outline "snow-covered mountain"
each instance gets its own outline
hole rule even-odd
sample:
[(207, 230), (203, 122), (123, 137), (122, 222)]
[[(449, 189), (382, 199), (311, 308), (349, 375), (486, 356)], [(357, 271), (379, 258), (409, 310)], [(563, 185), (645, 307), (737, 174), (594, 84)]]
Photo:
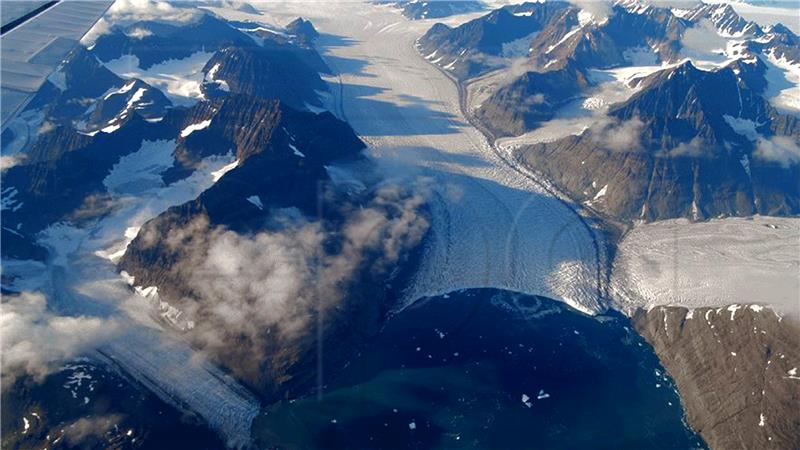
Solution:
[(419, 40), (420, 53), (465, 84), (468, 108), (486, 131), (497, 137), (510, 137), (508, 147), (523, 161), (552, 178), (574, 196), (599, 211), (624, 220), (653, 220), (672, 217), (705, 218), (721, 215), (796, 214), (800, 209), (797, 173), (798, 107), (796, 103), (798, 85), (797, 36), (781, 25), (764, 27), (740, 17), (729, 4), (688, 4), (684, 9), (661, 7), (644, 1), (624, 0), (600, 12), (565, 3), (552, 2), (507, 6), (454, 28), (438, 23)]
[[(420, 242), (428, 226), (418, 197), (402, 188), (386, 188), (348, 176), (337, 164), (361, 164), (364, 178), (380, 179), (360, 155), (365, 146), (348, 124), (329, 111), (330, 93), (321, 76), (331, 72), (313, 46), (318, 34), (309, 20), (295, 19), (276, 29), (223, 19), (211, 13), (192, 8), (191, 20), (147, 20), (113, 23), (93, 40), (70, 55), (3, 138), (3, 294), (23, 303), (33, 290), (48, 298), (43, 313), (56, 320), (102, 322), (109, 336), (81, 341), (80, 349), (57, 356), (56, 361), (88, 355), (98, 372), (117, 370), (141, 385), (119, 384), (114, 392), (115, 408), (132, 408), (126, 419), (108, 407), (107, 433), (85, 439), (86, 445), (163, 445), (161, 428), (171, 425), (178, 434), (197, 428), (218, 433), (196, 447), (246, 446), (248, 430), (260, 399), (305, 395), (314, 383), (316, 329), (304, 322), (321, 307), (316, 300), (328, 302), (325, 336), (330, 367), (341, 366), (380, 326), (397, 295), (386, 286), (402, 273), (400, 265)], [(298, 284), (306, 301), (287, 293), (284, 302), (258, 306), (264, 326), (247, 331), (247, 324), (219, 326), (218, 303), (185, 274), (218, 245), (215, 238), (240, 240), (241, 246), (263, 250), (262, 274), (253, 283), (274, 283), (319, 271), (329, 284), (320, 294)], [(22, 401), (27, 426), (8, 442), (4, 409), (4, 444), (22, 442), (22, 449), (64, 440), (60, 428), (92, 417), (90, 408), (51, 415), (55, 406), (43, 397), (10, 398), (4, 389), (3, 401)], [(184, 229), (185, 250), (195, 252), (175, 254), (175, 232)], [(26, 401), (42, 402), (36, 414), (49, 414), (46, 421), (31, 418)], [(227, 293), (222, 303), (254, 301), (252, 295)], [(145, 420), (159, 408), (167, 408), (162, 426)], [(51, 386), (64, 376), (47, 366), (45, 380)], [(148, 395), (143, 403), (118, 403), (123, 396)], [(175, 424), (186, 412), (194, 417), (186, 427)], [(294, 324), (290, 331), (281, 320), (268, 325), (273, 315)], [(271, 273), (283, 267), (296, 267), (294, 274)], [(228, 340), (240, 353), (219, 347)], [(280, 342), (269, 339), (272, 332), (285, 336)], [(189, 362), (190, 358), (210, 358), (208, 363)], [(118, 432), (114, 428), (128, 425), (136, 430)], [(46, 328), (46, 319), (30, 319)], [(210, 340), (210, 332), (228, 330)], [(288, 253), (285, 261), (277, 253), (279, 248)], [(360, 289), (348, 296), (352, 284)]]
[(482, 1), (466, 0), (440, 0), (434, 1), (412, 0), (404, 0), (393, 3), (393, 5), (401, 9), (403, 15), (409, 19), (414, 20), (434, 19), (448, 17), (454, 15), (475, 12), (485, 9), (485, 5)]

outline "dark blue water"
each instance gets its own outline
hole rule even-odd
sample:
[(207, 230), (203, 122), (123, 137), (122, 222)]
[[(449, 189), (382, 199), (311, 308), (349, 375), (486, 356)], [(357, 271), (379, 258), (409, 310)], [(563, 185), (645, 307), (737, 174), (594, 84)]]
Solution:
[(315, 397), (277, 404), (256, 420), (254, 431), (260, 445), (327, 448), (491, 448), (684, 449), (705, 447), (701, 440), (685, 425), (678, 395), (650, 347), (632, 329), (627, 318), (617, 314), (595, 317), (586, 316), (556, 301), (485, 289), (465, 291), (421, 301), (390, 320), (377, 340), (337, 378), (328, 384), (321, 400)]

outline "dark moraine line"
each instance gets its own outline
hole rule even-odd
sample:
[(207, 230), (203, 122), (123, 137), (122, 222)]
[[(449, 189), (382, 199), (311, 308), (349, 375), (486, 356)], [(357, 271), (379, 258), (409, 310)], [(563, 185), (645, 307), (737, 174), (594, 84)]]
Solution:
[[(468, 123), (484, 135), (493, 153), (499, 158), (510, 168), (522, 176), (530, 180), (560, 202), (571, 211), (572, 211), (591, 237), (595, 255), (596, 276), (597, 282), (596, 288), (598, 301), (608, 300), (607, 285), (603, 280), (610, 281), (610, 264), (606, 269), (604, 274), (600, 248), (594, 229), (580, 213), (579, 208), (575, 207), (576, 202), (565, 200), (570, 197), (564, 193), (557, 191), (543, 183), (511, 162), (508, 157), (498, 150), (494, 144), (496, 137), (484, 126), (468, 112), (466, 104), (466, 91), (464, 85), (440, 67), (425, 59), (422, 54), (418, 51), (414, 52), (427, 63), (433, 66), (455, 84), (458, 90), (459, 104), (462, 114)], [(588, 209), (580, 208), (594, 216)], [(416, 50), (417, 40), (414, 44)]]

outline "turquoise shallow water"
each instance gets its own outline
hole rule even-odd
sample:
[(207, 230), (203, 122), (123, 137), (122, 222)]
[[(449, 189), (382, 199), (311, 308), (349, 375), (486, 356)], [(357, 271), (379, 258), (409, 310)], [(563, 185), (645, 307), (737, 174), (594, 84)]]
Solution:
[(589, 317), (551, 300), (488, 289), (462, 291), (441, 297), (424, 299), (390, 319), (380, 336), (342, 373), (327, 383), (325, 395), (276, 404), (256, 421), (255, 433), (261, 445), (315, 448), (543, 448), (674, 449), (705, 448), (700, 438), (685, 425), (678, 395), (650, 347), (633, 330), (627, 318), (617, 314)]

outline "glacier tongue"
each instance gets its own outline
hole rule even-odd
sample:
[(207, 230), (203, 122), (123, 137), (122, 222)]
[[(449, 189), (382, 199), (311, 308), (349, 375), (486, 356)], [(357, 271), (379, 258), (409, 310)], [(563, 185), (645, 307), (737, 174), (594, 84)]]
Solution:
[(157, 329), (142, 326), (133, 328), (100, 348), (98, 352), (168, 403), (195, 413), (208, 423), (210, 427), (222, 435), (230, 447), (243, 448), (249, 443), (251, 423), (259, 411), (259, 403), (256, 398), (214, 365), (200, 359), (187, 343), (172, 335)]
[(97, 343), (97, 351), (116, 366), (172, 405), (195, 413), (234, 447), (243, 447), (249, 443), (250, 426), (260, 407), (258, 400), (234, 380), (206, 360), (187, 343), (152, 319), (153, 311), (145, 299), (131, 291), (127, 274), (118, 274), (112, 261), (119, 257), (144, 223), (169, 207), (195, 198), (217, 180), (216, 173), (224, 169), (230, 157), (211, 156), (204, 159), (193, 174), (166, 187), (161, 181), (160, 174), (172, 165), (175, 141), (143, 141), (140, 150), (124, 157), (114, 166), (104, 181), (116, 208), (101, 219), (83, 228), (63, 223), (53, 224), (41, 233), (39, 242), (48, 247), (52, 256), (40, 279), (27, 279), (30, 289), (48, 292), (48, 306), (59, 314), (110, 317), (125, 325), (119, 334), (107, 341)]
[[(416, 51), (415, 41), (429, 25), (404, 20), (396, 11), (348, 2), (304, 8), (303, 3), (290, 3), (277, 6), (264, 5), (263, 11), (273, 20), (279, 22), (297, 14), (309, 17), (323, 33), (319, 43), (330, 66), (339, 73), (340, 85), (331, 89), (340, 96), (338, 116), (345, 117), (369, 146), (369, 154), (388, 177), (428, 177), (434, 188), (431, 235), (417, 275), (405, 296), (405, 305), (423, 296), (440, 294), (463, 288), (484, 287), (500, 288), (559, 299), (586, 313), (595, 313), (605, 309), (601, 297), (602, 244), (586, 221), (543, 180), (515, 164), (510, 158), (490, 146), (482, 134), (468, 123), (461, 113), (457, 88), (444, 74)], [(348, 46), (329, 42), (331, 36), (348, 39)], [(235, 11), (228, 18), (237, 19)]]

